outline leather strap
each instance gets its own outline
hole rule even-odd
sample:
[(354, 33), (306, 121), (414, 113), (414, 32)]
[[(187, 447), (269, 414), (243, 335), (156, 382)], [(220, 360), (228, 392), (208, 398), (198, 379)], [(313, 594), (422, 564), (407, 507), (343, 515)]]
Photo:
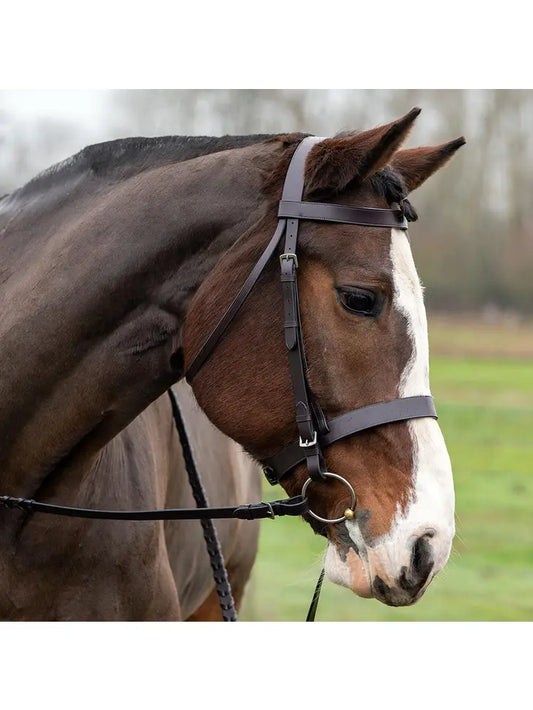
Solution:
[(324, 140), (322, 137), (312, 136), (308, 136), (301, 141), (297, 147), (293, 155), (287, 171), (284, 183), (281, 201), (298, 201), (302, 199), (305, 170), (305, 163), (308, 155), (312, 147), (316, 144)]
[(32, 513), (42, 513), (70, 517), (98, 519), (150, 521), (148, 520), (174, 520), (213, 519), (236, 518), (249, 520), (291, 515), (303, 515), (308, 509), (307, 499), (299, 495), (291, 498), (266, 503), (262, 502), (255, 504), (222, 507), (171, 509), (126, 511), (87, 509), (41, 503), (31, 499), (19, 498), (8, 496), (0, 496), (0, 508), (17, 509)]
[[(380, 425), (413, 419), (426, 417), (437, 418), (434, 402), (432, 396), (415, 396), (413, 397), (401, 398), (386, 402), (377, 403), (348, 412), (328, 421), (329, 432), (318, 436), (321, 447), (326, 447), (341, 439), (357, 433)], [(264, 461), (265, 474), (270, 483), (275, 484), (296, 466), (305, 460), (305, 452), (300, 446), (298, 441), (294, 441), (276, 455)]]
[[(297, 247), (299, 219), (288, 219), (285, 234), (284, 251), (280, 257), (281, 267), (281, 281), (283, 298), (285, 343), (288, 351), (289, 364), (294, 400), (296, 423), (299, 435), (299, 445), (304, 453), (309, 475), (313, 480), (324, 480), (323, 472), (324, 468), (322, 452), (317, 437), (318, 425), (315, 420), (306, 374), (307, 369), (301, 324), (297, 278), (298, 261), (297, 256)], [(287, 173), (283, 190), (283, 199), (292, 198), (300, 201), (303, 194), (305, 161), (310, 150), (319, 140), (309, 136), (300, 143), (292, 159)]]
[(279, 219), (275, 233), (251, 272), (228, 308), (202, 345), (187, 370), (185, 376), (190, 384), (193, 378), (201, 368), (223, 336), (229, 325), (233, 320), (246, 300), (277, 247), (284, 233), (286, 221)]
[[(236, 296), (213, 330), (205, 340), (187, 370), (185, 375), (188, 382), (190, 383), (212, 352), (239, 311), (270, 259), (285, 232), (286, 220), (279, 219), (275, 233)], [(286, 176), (282, 196), (283, 200), (301, 200), (303, 184), (302, 179), (307, 154), (311, 147), (323, 139), (318, 137), (308, 137), (298, 145), (292, 158)], [(295, 221), (297, 237), (297, 221)]]
[(318, 605), (320, 594), (325, 572), (325, 568), (322, 568), (316, 585), (306, 619), (306, 622), (314, 622)]
[(281, 200), (277, 217), (342, 223), (374, 227), (384, 227), (395, 228), (404, 230), (408, 229), (408, 224), (401, 209), (360, 208), (335, 204)]
[[(237, 611), (229, 577), (226, 567), (222, 548), (214, 521), (209, 519), (200, 519), (200, 523), (212, 572), (222, 617), (225, 622), (236, 622), (238, 618)], [(196, 505), (198, 509), (205, 509), (209, 507), (208, 498), (200, 476), (177, 398), (171, 387), (168, 392), (174, 422), (181, 446), (184, 461), (191, 491)]]

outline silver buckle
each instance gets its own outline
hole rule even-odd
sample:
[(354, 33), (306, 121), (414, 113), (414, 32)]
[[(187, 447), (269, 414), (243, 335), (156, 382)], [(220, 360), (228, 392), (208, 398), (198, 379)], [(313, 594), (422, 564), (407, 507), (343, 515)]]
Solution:
[(314, 446), (317, 442), (317, 433), (318, 432), (314, 431), (314, 435), (312, 440), (303, 440), (301, 436), (300, 435), (299, 442), (299, 446), (303, 448), (308, 448)]
[(281, 264), (285, 258), (286, 259), (288, 260), (292, 259), (294, 262), (295, 267), (298, 268), (298, 259), (296, 254), (294, 253), (284, 253), (280, 255), (279, 259)]
[(264, 506), (265, 504), (268, 508), (268, 517), (272, 519), (276, 518), (275, 517), (275, 514), (271, 504), (268, 502), (264, 502)]

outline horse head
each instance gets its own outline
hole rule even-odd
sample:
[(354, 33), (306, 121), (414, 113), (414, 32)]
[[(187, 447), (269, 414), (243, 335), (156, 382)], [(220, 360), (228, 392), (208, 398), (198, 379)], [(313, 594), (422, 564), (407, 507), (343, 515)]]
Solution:
[[(298, 288), (307, 382), (311, 397), (328, 419), (375, 403), (430, 394), (428, 336), (422, 289), (405, 229), (302, 220), (299, 237)], [(440, 428), (432, 417), (382, 424), (335, 442), (324, 451), (326, 471), (339, 473), (354, 489), (357, 502), (353, 517), (342, 514), (351, 504), (349, 489), (335, 478), (306, 485), (311, 509), (321, 518), (341, 522), (324, 522), (308, 514), (307, 519), (316, 532), (328, 538), (325, 566), (327, 577), (365, 597), (374, 597), (389, 605), (406, 605), (417, 601), (449, 557), (454, 533), (454, 495), (451, 464)], [(210, 419), (261, 463), (267, 461), (297, 437), (290, 370), (283, 335), (283, 301), (276, 261), (272, 259), (239, 313), (193, 381), (194, 394)], [(406, 197), (449, 159), (464, 142), (462, 138), (438, 146), (400, 150), (419, 111), (414, 109), (401, 119), (367, 131), (321, 140), (312, 147), (305, 162), (303, 200), (386, 210), (396, 203), (409, 221), (417, 217)], [(271, 160), (261, 165), (265, 206), (260, 218), (217, 263), (194, 296), (185, 320), (184, 341), (185, 365), (189, 364), (230, 302), (275, 228), (277, 208), (286, 171), (301, 137), (275, 137)], [(305, 466), (299, 463), (280, 482), (291, 496), (300, 493), (309, 476)]]

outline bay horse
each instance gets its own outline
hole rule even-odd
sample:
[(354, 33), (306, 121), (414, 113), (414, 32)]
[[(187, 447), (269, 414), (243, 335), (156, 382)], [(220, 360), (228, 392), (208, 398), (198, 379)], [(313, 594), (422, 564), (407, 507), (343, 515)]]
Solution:
[[(0, 234), (2, 311), (0, 315), (0, 480), (4, 494), (85, 507), (145, 508), (182, 503), (185, 488), (166, 390), (180, 381), (208, 334), (232, 300), (272, 233), (285, 172), (304, 134), (212, 138), (126, 139), (92, 146), (43, 173), (0, 202)], [(429, 395), (427, 325), (422, 292), (406, 233), (400, 229), (302, 222), (299, 273), (301, 318), (310, 391), (328, 417), (396, 397)], [(6, 619), (216, 619), (212, 593), (207, 563), (192, 542), (191, 522), (169, 524), (66, 520), (12, 511), (0, 514), (0, 617)], [(358, 494), (354, 517), (332, 524), (304, 515), (316, 532), (327, 538), (326, 576), (358, 594), (395, 606), (415, 603), (448, 559), (454, 534), (454, 498), (451, 465), (438, 424), (430, 417), (381, 425), (333, 443), (325, 453), (328, 471), (339, 471)], [(267, 461), (296, 437), (291, 386), (284, 345), (282, 296), (272, 259), (219, 345), (191, 382), (195, 397), (214, 428), (188, 403), (192, 429), (201, 440), (199, 466), (208, 475), (211, 504), (231, 504), (226, 495), (259, 497), (256, 461)], [(464, 145), (462, 138), (438, 146), (400, 150), (420, 110), (385, 125), (316, 142), (305, 161), (305, 198), (380, 210), (398, 204), (408, 220), (417, 216), (407, 197)], [(239, 601), (256, 552), (257, 533), (248, 520), (238, 536), (233, 529), (223, 543)], [(346, 489), (335, 479), (309, 487), (309, 504), (327, 520), (337, 518), (348, 505)], [(307, 477), (301, 464), (280, 482), (291, 496), (300, 493)], [(233, 442), (238, 442), (252, 457), (248, 461)], [(238, 483), (247, 467), (249, 485)], [(191, 396), (180, 382), (182, 401)], [(234, 565), (227, 546), (234, 542)]]

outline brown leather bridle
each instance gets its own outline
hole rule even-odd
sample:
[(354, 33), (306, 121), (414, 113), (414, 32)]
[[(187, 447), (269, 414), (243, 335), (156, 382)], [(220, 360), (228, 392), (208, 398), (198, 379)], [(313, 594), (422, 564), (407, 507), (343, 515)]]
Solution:
[[(399, 204), (387, 209), (370, 208), (302, 201), (305, 161), (312, 147), (323, 139), (309, 136), (301, 141), (292, 157), (286, 176), (278, 212), (278, 223), (274, 235), (231, 304), (202, 345), (187, 370), (186, 377), (190, 383), (211, 354), (242, 306), (284, 236), (284, 245), (280, 258), (284, 316), (284, 333), (294, 397), (295, 415), (299, 438), (272, 457), (263, 461), (263, 470), (268, 481), (274, 485), (305, 460), (311, 481), (322, 481), (332, 475), (326, 469), (322, 449), (338, 440), (383, 424), (425, 417), (437, 418), (432, 397), (426, 395), (394, 399), (353, 410), (332, 419), (328, 420), (309, 388), (300, 313), (297, 276), (298, 266), (297, 245), (300, 220), (309, 220), (407, 230), (408, 224)], [(326, 521), (310, 512), (315, 517), (326, 522), (338, 522), (339, 520)], [(352, 491), (350, 484), (342, 479)]]
[[(201, 519), (202, 525), (224, 620), (234, 622), (237, 618), (221, 550), (212, 518), (228, 518), (255, 519), (308, 513), (324, 523), (341, 523), (347, 515), (334, 519), (324, 519), (309, 510), (305, 493), (310, 482), (333, 478), (342, 481), (352, 493), (352, 510), (355, 506), (355, 494), (350, 483), (340, 475), (326, 471), (322, 449), (341, 439), (383, 424), (425, 417), (437, 418), (432, 396), (415, 396), (377, 403), (351, 411), (329, 420), (309, 389), (300, 314), (297, 275), (298, 265), (297, 244), (300, 219), (407, 230), (408, 224), (398, 204), (389, 209), (366, 208), (302, 201), (305, 163), (309, 151), (322, 138), (306, 137), (298, 146), (289, 165), (278, 210), (278, 224), (273, 236), (233, 301), (203, 344), (186, 371), (186, 378), (190, 383), (209, 357), (246, 300), (253, 287), (285, 236), (283, 251), (279, 256), (283, 297), (285, 343), (288, 353), (295, 407), (295, 415), (299, 438), (272, 457), (263, 462), (263, 470), (270, 484), (275, 484), (305, 460), (309, 475), (300, 495), (282, 501), (215, 508), (209, 507), (195, 463), (183, 420), (174, 393), (169, 390), (174, 420), (179, 435), (189, 479), (198, 508), (126, 511), (85, 509), (43, 503), (29, 499), (0, 495), (0, 508), (81, 518), (124, 520)], [(324, 570), (322, 570), (307, 618), (308, 622), (314, 620)]]

